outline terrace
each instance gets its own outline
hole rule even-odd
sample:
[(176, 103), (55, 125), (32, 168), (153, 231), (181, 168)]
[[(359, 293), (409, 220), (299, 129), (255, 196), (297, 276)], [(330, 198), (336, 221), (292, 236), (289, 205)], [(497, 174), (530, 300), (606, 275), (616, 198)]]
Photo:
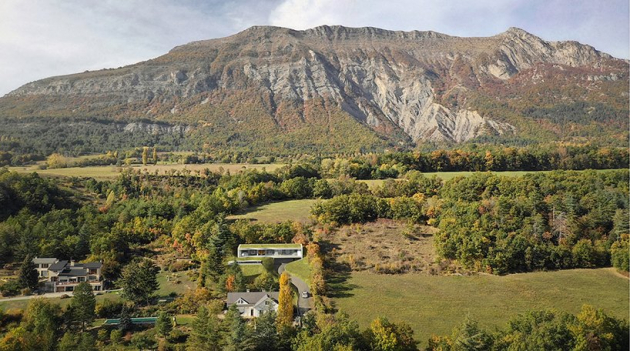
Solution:
[(243, 244), (238, 246), (238, 258), (262, 258), (266, 257), (275, 258), (293, 258), (298, 259), (303, 257), (302, 245), (298, 244)]

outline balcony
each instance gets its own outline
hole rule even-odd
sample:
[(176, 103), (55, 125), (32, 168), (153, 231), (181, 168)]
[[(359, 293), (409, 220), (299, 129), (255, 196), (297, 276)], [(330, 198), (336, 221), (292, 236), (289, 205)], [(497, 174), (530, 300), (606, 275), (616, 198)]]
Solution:
[[(51, 283), (53, 283), (57, 286), (70, 286), (77, 285), (82, 282), (74, 281), (58, 281), (54, 282)], [(91, 285), (101, 285), (101, 282), (99, 281), (86, 281)]]

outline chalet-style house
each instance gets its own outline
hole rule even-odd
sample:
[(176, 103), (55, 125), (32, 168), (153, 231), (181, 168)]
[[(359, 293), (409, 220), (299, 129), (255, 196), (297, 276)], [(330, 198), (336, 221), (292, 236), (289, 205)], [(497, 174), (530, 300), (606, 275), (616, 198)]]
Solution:
[(230, 292), (227, 296), (227, 301), (226, 303), (228, 308), (235, 303), (242, 316), (247, 318), (258, 317), (262, 314), (268, 311), (273, 311), (277, 312), (278, 308), (278, 292)]
[(36, 266), (40, 279), (45, 279), (45, 290), (49, 292), (69, 292), (73, 291), (75, 286), (82, 282), (88, 282), (96, 292), (103, 290), (103, 282), (101, 270), (102, 266), (102, 262), (92, 262), (81, 264), (75, 263), (74, 261), (60, 260), (53, 258), (36, 258), (32, 260)]
[(237, 256), (239, 259), (248, 258), (262, 258), (269, 257), (273, 258), (292, 259), (297, 260), (303, 258), (303, 248), (301, 244), (242, 244), (238, 246), (237, 252)]

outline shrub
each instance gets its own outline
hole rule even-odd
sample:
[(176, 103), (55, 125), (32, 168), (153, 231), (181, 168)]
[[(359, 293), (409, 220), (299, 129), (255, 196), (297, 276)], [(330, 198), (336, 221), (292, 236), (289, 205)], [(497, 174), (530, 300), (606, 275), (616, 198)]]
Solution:
[(198, 289), (186, 291), (183, 295), (175, 300), (173, 304), (175, 305), (177, 310), (180, 313), (195, 313), (198, 307), (206, 303), (211, 300), (212, 296), (209, 290), (205, 288), (196, 288)]
[(612, 244), (611, 249), (611, 258), (612, 264), (618, 271), (629, 272), (630, 251), (629, 253), (630, 245), (630, 235), (624, 234), (619, 241)]
[(109, 334), (107, 329), (99, 329), (97, 335), (97, 339), (102, 342), (108, 341), (107, 340), (109, 336), (108, 334)]
[(20, 286), (18, 281), (16, 280), (11, 280), (0, 286), (0, 293), (4, 296), (6, 297), (18, 295), (20, 291)]
[(169, 341), (173, 343), (181, 343), (185, 341), (187, 336), (188, 335), (181, 330), (176, 328), (174, 328), (170, 333), (167, 339)]
[(168, 266), (169, 270), (173, 272), (177, 272), (187, 270), (191, 267), (192, 264), (188, 261), (175, 261)]
[(96, 315), (100, 318), (114, 318), (120, 315), (123, 306), (122, 302), (113, 301), (109, 299), (105, 299), (100, 303), (97, 304), (95, 309)]
[(117, 344), (121, 342), (122, 338), (122, 333), (119, 329), (115, 329), (111, 331), (110, 336), (110, 340), (113, 344)]

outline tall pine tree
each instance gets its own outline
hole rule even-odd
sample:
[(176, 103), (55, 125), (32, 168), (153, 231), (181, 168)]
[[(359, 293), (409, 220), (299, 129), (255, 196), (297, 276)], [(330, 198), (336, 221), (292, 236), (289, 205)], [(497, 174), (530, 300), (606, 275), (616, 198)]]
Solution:
[(33, 262), (31, 255), (27, 255), (22, 263), (19, 273), (19, 283), (22, 288), (28, 288), (32, 290), (36, 289), (38, 285), (38, 273), (36, 269), (36, 265)]
[(73, 321), (81, 325), (81, 330), (85, 332), (86, 325), (94, 321), (96, 314), (95, 315), (96, 300), (92, 288), (88, 282), (81, 282), (75, 287), (70, 305), (72, 310), (72, 317)]

